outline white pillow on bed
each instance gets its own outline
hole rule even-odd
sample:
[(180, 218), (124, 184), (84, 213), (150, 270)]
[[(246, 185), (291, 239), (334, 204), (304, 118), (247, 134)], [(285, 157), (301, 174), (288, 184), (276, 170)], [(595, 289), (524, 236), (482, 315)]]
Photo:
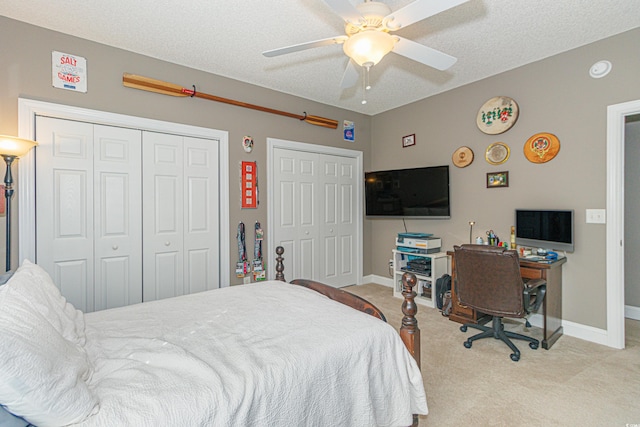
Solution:
[(63, 337), (79, 345), (85, 345), (85, 327), (84, 314), (65, 299), (47, 272), (39, 266), (25, 259), (22, 264), (7, 283), (17, 292), (25, 296), (33, 307), (46, 318)]
[(42, 275), (42, 269), (26, 262), (5, 285), (0, 286), (0, 403), (11, 412), (37, 425), (64, 425), (81, 421), (93, 412), (97, 405), (97, 398), (90, 392), (86, 382), (91, 376), (90, 364), (83, 347), (78, 344), (77, 315), (74, 308), (56, 299), (57, 289), (51, 282), (54, 292)]

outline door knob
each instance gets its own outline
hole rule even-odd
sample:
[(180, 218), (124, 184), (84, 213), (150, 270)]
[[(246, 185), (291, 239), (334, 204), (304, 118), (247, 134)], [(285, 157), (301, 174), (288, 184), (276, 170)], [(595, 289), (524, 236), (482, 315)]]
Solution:
[(164, 246), (170, 246), (171, 243), (168, 241), (167, 240), (164, 244), (166, 245)]
[(118, 248), (118, 246), (117, 245), (113, 245), (112, 248), (113, 250), (117, 250)]

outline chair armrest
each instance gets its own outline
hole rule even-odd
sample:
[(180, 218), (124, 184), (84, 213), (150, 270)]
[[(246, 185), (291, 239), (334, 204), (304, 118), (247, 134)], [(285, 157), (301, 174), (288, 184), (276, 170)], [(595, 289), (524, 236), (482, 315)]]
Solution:
[[(539, 309), (544, 299), (546, 292), (546, 281), (543, 279), (532, 279), (524, 282), (524, 304), (526, 312), (537, 312)], [(531, 305), (533, 302), (533, 306)]]
[(526, 290), (529, 290), (537, 288), (543, 285), (546, 285), (546, 280), (542, 279), (532, 279), (525, 281), (525, 284)]

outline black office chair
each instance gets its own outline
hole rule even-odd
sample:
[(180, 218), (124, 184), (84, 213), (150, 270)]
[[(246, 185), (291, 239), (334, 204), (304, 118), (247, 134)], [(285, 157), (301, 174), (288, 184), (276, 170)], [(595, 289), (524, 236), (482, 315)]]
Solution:
[(494, 246), (469, 244), (455, 247), (455, 291), (460, 304), (471, 307), (480, 312), (493, 316), (491, 327), (478, 324), (467, 323), (459, 328), (465, 333), (469, 327), (483, 331), (467, 339), (464, 343), (465, 348), (471, 348), (472, 342), (479, 339), (492, 337), (501, 340), (509, 346), (513, 352), (510, 356), (513, 361), (520, 360), (520, 352), (509, 338), (528, 341), (531, 349), (539, 348), (539, 340), (524, 335), (504, 330), (502, 317), (525, 318), (529, 313), (537, 311), (542, 303), (546, 289), (546, 281), (542, 279), (535, 279), (524, 281), (521, 275), (518, 255), (516, 251)]

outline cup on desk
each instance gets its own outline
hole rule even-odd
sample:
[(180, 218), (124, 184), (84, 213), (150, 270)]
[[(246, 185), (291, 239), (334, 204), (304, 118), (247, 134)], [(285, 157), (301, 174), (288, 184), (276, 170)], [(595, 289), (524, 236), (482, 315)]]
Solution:
[(484, 241), (482, 237), (477, 237), (475, 243), (479, 245), (483, 245), (484, 243)]

